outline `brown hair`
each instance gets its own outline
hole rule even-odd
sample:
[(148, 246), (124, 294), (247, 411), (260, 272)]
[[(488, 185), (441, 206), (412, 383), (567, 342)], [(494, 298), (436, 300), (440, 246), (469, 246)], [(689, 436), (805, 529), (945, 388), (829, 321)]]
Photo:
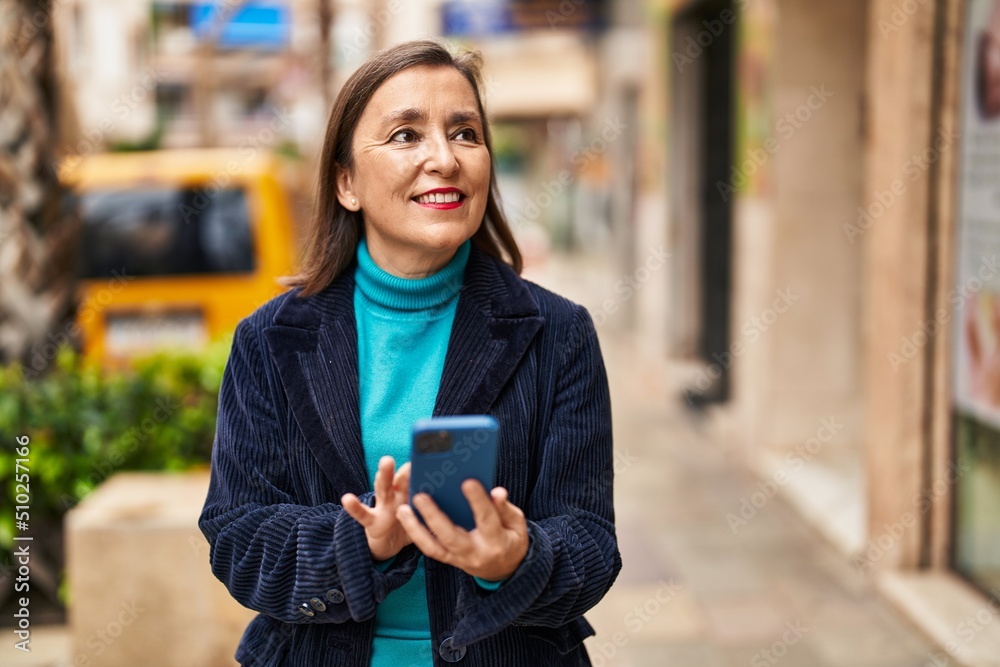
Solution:
[[(390, 77), (408, 68), (421, 65), (454, 67), (467, 79), (472, 87), (483, 123), (485, 145), (492, 159), (493, 147), (481, 95), (481, 57), (478, 52), (465, 51), (453, 55), (443, 44), (422, 39), (404, 43), (375, 54), (355, 71), (338, 94), (329, 118), (321, 156), (314, 216), (302, 268), (298, 275), (282, 280), (287, 287), (301, 287), (301, 298), (319, 293), (351, 265), (364, 229), (362, 212), (353, 212), (341, 206), (336, 195), (336, 167), (350, 169), (353, 165), (351, 146), (357, 124), (372, 95)], [(491, 169), (489, 190), (483, 222), (472, 237), (473, 243), (486, 253), (509, 264), (519, 274), (522, 267), (522, 257), (500, 206), (495, 170)]]

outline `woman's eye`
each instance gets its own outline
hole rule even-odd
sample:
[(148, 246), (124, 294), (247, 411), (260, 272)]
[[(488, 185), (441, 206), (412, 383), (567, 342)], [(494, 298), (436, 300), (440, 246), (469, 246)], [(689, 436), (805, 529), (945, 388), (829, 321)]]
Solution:
[(411, 130), (405, 129), (407, 130), (400, 130), (396, 132), (391, 136), (390, 141), (398, 143), (406, 143), (414, 141), (416, 138), (416, 134)]
[(456, 133), (455, 137), (457, 140), (464, 141), (475, 142), (478, 140), (478, 136), (474, 129), (469, 128), (465, 128)]

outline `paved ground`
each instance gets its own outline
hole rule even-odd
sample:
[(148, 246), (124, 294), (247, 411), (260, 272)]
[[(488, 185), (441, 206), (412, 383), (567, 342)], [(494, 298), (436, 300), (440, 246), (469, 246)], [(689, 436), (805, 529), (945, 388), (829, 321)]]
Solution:
[[(741, 501), (757, 491), (757, 480), (728, 458), (726, 443), (712, 441), (711, 430), (677, 398), (666, 363), (647, 353), (649, 332), (622, 331), (622, 314), (596, 319), (611, 383), (616, 453), (616, 521), (624, 566), (610, 594), (587, 617), (599, 634), (586, 642), (595, 667), (930, 667), (932, 646), (876, 594), (872, 581), (861, 574), (778, 496), (767, 501), (747, 523), (731, 526), (726, 515), (740, 513)], [(530, 278), (598, 312), (605, 297), (613, 297), (614, 273), (595, 259), (555, 258), (526, 272)]]
[(744, 525), (731, 529), (726, 514), (739, 512), (741, 500), (756, 491), (756, 481), (727, 462), (719, 443), (712, 443), (685, 408), (668, 397), (661, 367), (635, 352), (640, 347), (626, 336), (601, 333), (612, 387), (617, 457), (616, 492), (617, 523), (624, 568), (613, 590), (588, 617), (599, 633), (587, 643), (595, 665), (649, 667), (712, 667), (781, 665), (785, 667), (924, 667), (931, 647), (885, 603), (878, 599), (870, 582), (856, 572), (848, 560), (832, 549), (778, 497), (771, 499)]

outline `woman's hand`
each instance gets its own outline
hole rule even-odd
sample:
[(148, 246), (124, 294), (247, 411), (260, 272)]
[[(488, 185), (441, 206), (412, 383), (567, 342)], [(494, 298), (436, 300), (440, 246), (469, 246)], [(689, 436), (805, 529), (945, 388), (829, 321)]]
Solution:
[(467, 531), (453, 523), (437, 506), (427, 494), (421, 493), (414, 496), (413, 502), (425, 520), (426, 528), (418, 519), (409, 505), (401, 504), (395, 514), (412, 541), (425, 556), (456, 567), (473, 576), (492, 581), (502, 580), (512, 575), (527, 554), (529, 539), (526, 520), (523, 511), (509, 502), (506, 489), (496, 486), (488, 496), (481, 483), (471, 479), (462, 483), (462, 489), (472, 508), (476, 524), (475, 530)]
[(396, 519), (398, 507), (407, 505), (409, 492), (410, 463), (406, 463), (394, 474), (395, 462), (392, 456), (385, 456), (380, 459), (374, 482), (375, 498), (375, 508), (368, 507), (353, 493), (344, 494), (341, 503), (346, 512), (364, 527), (368, 544), (373, 558), (380, 561), (386, 560), (398, 554), (401, 549), (411, 543), (410, 537)]

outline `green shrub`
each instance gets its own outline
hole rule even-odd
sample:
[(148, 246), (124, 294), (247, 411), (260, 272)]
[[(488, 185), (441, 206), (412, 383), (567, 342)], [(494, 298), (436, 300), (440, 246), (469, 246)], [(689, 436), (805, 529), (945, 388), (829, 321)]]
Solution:
[[(0, 559), (9, 564), (16, 534), (34, 536), (33, 569), (40, 555), (48, 563), (37, 563), (59, 574), (62, 570), (62, 519), (65, 513), (114, 473), (126, 470), (181, 471), (209, 464), (214, 433), (219, 386), (231, 343), (231, 336), (198, 353), (170, 352), (135, 360), (129, 370), (103, 370), (87, 364), (70, 348), (61, 349), (50, 372), (36, 379), (27, 379), (17, 365), (0, 368), (0, 432), (4, 442), (0, 450), (0, 484), (4, 490), (6, 510), (0, 514)], [(18, 531), (13, 510), (16, 495), (14, 439), (27, 435), (30, 439), (30, 520), (28, 532)]]

